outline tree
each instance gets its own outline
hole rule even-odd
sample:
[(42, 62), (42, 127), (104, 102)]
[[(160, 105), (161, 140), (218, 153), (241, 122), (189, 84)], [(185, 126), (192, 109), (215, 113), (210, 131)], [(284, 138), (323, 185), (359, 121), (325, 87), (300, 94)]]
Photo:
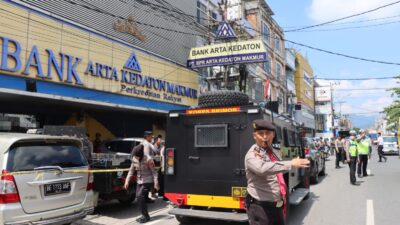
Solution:
[[(399, 129), (400, 108), (400, 100), (397, 99), (390, 105), (384, 109), (384, 111), (386, 114), (386, 118), (389, 126), (388, 128), (395, 131), (395, 130)], [(395, 88), (391, 89), (388, 89), (393, 92), (392, 95), (393, 96), (398, 96), (396, 97), (400, 99), (400, 88)], [(400, 84), (400, 81), (395, 82), (399, 84)], [(396, 78), (400, 79), (400, 75)]]

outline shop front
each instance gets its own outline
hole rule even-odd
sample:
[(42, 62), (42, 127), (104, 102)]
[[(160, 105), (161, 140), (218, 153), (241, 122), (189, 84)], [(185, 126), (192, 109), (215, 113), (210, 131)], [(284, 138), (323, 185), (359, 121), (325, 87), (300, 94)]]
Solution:
[(198, 89), (197, 73), (158, 55), (97, 33), (18, 5), (4, 1), (0, 3), (1, 16), (0, 31), (0, 105), (1, 120), (6, 120), (8, 114), (20, 114), (34, 116), (37, 128), (46, 125), (76, 125), (85, 127), (93, 140), (95, 133), (101, 133), (104, 139), (128, 136), (141, 136), (144, 130), (152, 130), (156, 133), (163, 134), (166, 113), (170, 110), (183, 109), (197, 105)]

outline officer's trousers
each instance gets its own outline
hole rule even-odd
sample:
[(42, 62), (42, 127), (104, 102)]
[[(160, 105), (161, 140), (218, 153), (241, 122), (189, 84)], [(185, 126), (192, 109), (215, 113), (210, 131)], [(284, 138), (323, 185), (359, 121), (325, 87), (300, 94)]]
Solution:
[(251, 225), (285, 225), (285, 220), (283, 214), (282, 207), (277, 207), (273, 205), (269, 204), (255, 203), (257, 202), (251, 201), (251, 196), (247, 196), (246, 199), (247, 215), (248, 213), (249, 223)]
[(143, 184), (137, 184), (136, 194), (137, 198), (137, 201), (142, 215), (146, 217), (149, 217), (148, 210), (147, 206), (146, 199), (147, 198), (149, 193), (154, 185), (153, 183), (145, 183)]
[(350, 157), (349, 167), (350, 171), (350, 180), (351, 184), (355, 184), (356, 180), (356, 174), (355, 176), (356, 171), (357, 157)]
[(343, 149), (344, 148), (340, 147), (338, 148), (338, 152), (334, 151), (336, 152), (336, 160), (335, 162), (336, 168), (339, 168), (339, 162), (342, 161), (342, 155)]
[(360, 161), (358, 164), (357, 171), (358, 176), (362, 175), (364, 176), (368, 176), (367, 172), (368, 156), (369, 155), (359, 155)]
[(383, 150), (383, 145), (379, 145), (378, 147), (379, 161), (380, 163), (382, 160), (383, 157), (386, 162), (387, 159), (385, 155), (384, 157)]

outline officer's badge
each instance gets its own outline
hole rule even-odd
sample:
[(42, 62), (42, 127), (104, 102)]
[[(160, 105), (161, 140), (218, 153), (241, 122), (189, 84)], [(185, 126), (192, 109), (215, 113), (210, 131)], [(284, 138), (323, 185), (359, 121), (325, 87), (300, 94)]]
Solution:
[(253, 128), (256, 129), (257, 127), (256, 123), (253, 123)]

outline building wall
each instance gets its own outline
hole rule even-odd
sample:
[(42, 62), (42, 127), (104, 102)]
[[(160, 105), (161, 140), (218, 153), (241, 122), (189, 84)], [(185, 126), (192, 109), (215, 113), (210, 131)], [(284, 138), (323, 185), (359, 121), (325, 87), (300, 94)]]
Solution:
[(284, 35), (283, 30), (279, 25), (272, 17), (273, 13), (272, 11), (265, 1), (261, 0), (244, 0), (246, 20), (257, 30), (257, 34), (264, 43), (267, 49), (269, 61), (261, 65), (259, 65), (261, 74), (263, 74), (262, 81), (265, 86), (265, 80), (269, 79), (271, 83), (271, 96), (272, 101), (280, 101), (279, 112), (282, 113), (286, 112), (286, 94), (286, 74), (285, 70), (286, 66), (285, 59), (286, 55), (285, 50)]
[(303, 104), (301, 105), (305, 105), (313, 110), (314, 110), (314, 94), (313, 79), (314, 77), (312, 68), (307, 59), (302, 56), (299, 52), (296, 52), (296, 69), (295, 74), (296, 92), (297, 100)]

